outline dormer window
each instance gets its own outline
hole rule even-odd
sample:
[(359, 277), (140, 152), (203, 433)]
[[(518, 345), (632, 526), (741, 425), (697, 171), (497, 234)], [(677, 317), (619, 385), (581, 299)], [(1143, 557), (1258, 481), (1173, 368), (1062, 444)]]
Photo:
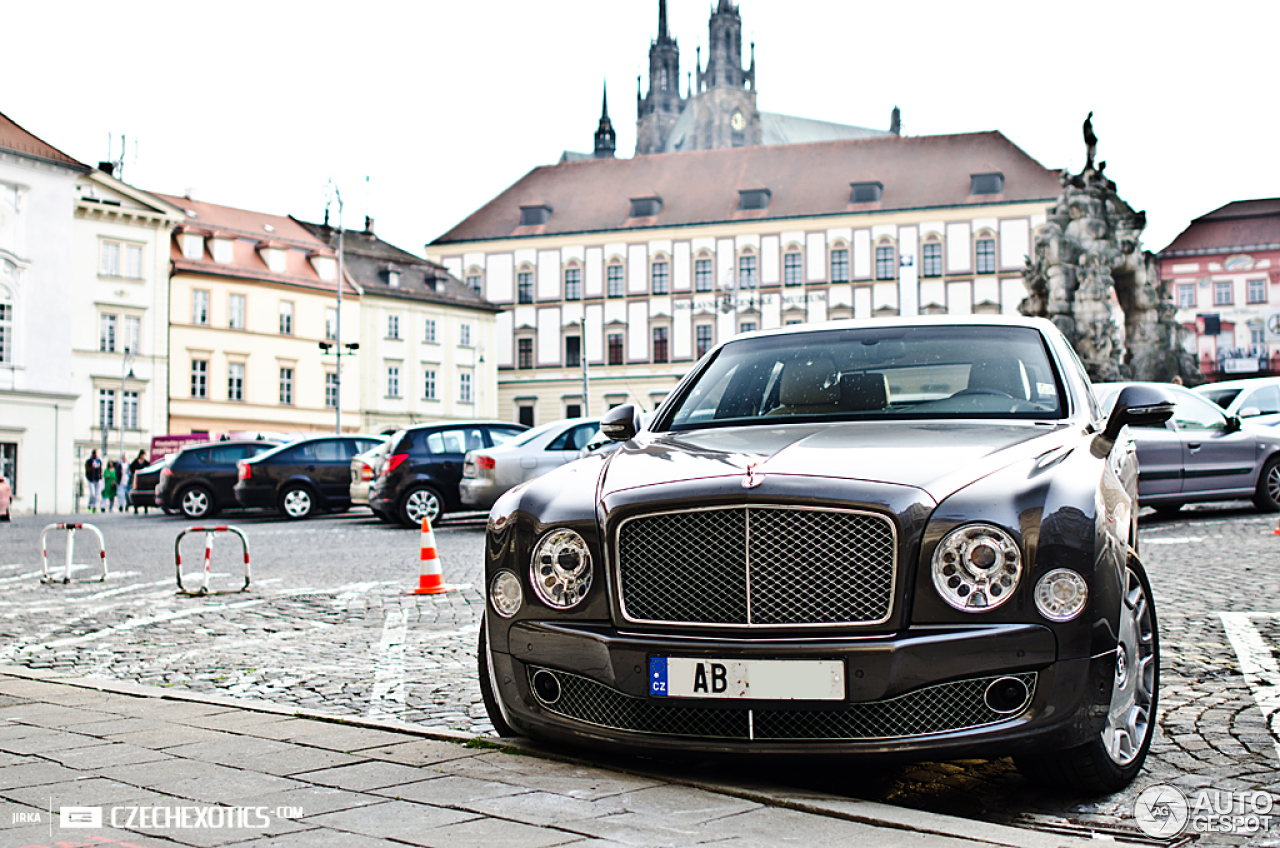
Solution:
[(851, 183), (851, 192), (849, 202), (853, 204), (877, 202), (881, 200), (883, 185), (877, 181), (870, 182), (857, 182)]
[(1003, 184), (1004, 178), (1002, 173), (997, 172), (971, 175), (970, 195), (995, 195), (1003, 193)]
[(332, 281), (336, 279), (336, 260), (334, 256), (324, 254), (312, 253), (309, 258), (317, 276), (322, 280), (327, 281)]
[(739, 211), (754, 210), (762, 210), (767, 209), (771, 196), (770, 190), (766, 188), (760, 188), (756, 189), (749, 189), (739, 190)]
[(286, 272), (286, 249), (277, 244), (269, 243), (264, 243), (259, 245), (259, 250), (264, 262), (272, 273), (282, 274)]
[(631, 209), (630, 217), (635, 218), (654, 217), (660, 213), (662, 206), (662, 201), (660, 197), (654, 196), (649, 197), (633, 198), (630, 199)]
[(215, 234), (211, 240), (211, 251), (214, 261), (221, 264), (231, 264), (234, 260), (234, 240), (228, 236)]
[(540, 205), (520, 206), (521, 213), (520, 226), (534, 226), (546, 224), (552, 213), (552, 207), (546, 204), (538, 204)]
[(183, 258), (191, 260), (202, 260), (204, 257), (204, 234), (197, 232), (188, 231), (180, 234), (180, 245), (182, 250)]
[(391, 288), (397, 288), (400, 286), (401, 276), (399, 270), (389, 270), (387, 274), (388, 284)]

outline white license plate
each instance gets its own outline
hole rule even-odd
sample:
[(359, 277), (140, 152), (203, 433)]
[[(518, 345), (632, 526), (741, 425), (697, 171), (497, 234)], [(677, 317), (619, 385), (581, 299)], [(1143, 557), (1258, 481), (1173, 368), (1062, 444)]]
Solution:
[(845, 699), (844, 668), (841, 660), (734, 660), (650, 657), (650, 696), (769, 700), (841, 700)]

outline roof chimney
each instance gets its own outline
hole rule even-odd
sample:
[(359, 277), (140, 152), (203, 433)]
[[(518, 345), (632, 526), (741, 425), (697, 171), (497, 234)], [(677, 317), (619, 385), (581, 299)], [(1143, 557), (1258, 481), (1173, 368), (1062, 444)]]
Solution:
[(100, 161), (98, 164), (98, 169), (109, 176), (114, 176), (115, 164), (116, 163), (108, 161)]
[(374, 219), (366, 214), (365, 218), (364, 233), (367, 234), (372, 235), (374, 231)]

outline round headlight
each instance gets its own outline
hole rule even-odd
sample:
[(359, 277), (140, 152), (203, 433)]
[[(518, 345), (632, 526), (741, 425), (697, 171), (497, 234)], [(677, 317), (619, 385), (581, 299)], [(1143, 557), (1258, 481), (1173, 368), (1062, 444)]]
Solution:
[(1088, 600), (1088, 586), (1083, 577), (1074, 571), (1067, 569), (1055, 569), (1042, 576), (1037, 583), (1034, 595), (1037, 609), (1048, 620), (1060, 622), (1072, 620), (1082, 612)]
[(1005, 531), (992, 525), (972, 524), (959, 527), (947, 534), (935, 550), (932, 561), (932, 579), (937, 592), (951, 607), (968, 612), (983, 612), (1000, 606), (1012, 596), (1022, 576), (1021, 552), (1015, 540)]
[(558, 529), (546, 534), (538, 543), (533, 552), (530, 574), (532, 586), (539, 599), (551, 607), (559, 609), (568, 609), (582, 601), (591, 585), (593, 570), (590, 552), (585, 540), (576, 532), (566, 529)]
[(490, 585), (489, 599), (496, 612), (504, 618), (510, 618), (518, 612), (523, 603), (523, 593), (518, 577), (510, 571), (503, 570), (496, 573)]

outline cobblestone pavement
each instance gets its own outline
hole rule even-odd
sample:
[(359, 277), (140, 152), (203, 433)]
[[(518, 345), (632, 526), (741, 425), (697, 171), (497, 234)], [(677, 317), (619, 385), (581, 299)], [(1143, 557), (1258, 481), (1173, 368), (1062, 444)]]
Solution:
[[(219, 518), (244, 528), (252, 544), (254, 581), (248, 592), (189, 598), (174, 594), (173, 539), (186, 524), (164, 516), (92, 516), (106, 537), (112, 576), (105, 582), (86, 582), (94, 568), (77, 569), (71, 584), (42, 585), (38, 537), (48, 517), (18, 517), (0, 533), (0, 662), (228, 695), (250, 696), (335, 713), (407, 720), (429, 728), (491, 734), (476, 685), (475, 646), (482, 599), (480, 584), (483, 521), (444, 521), (435, 531), (447, 581), (463, 586), (457, 592), (434, 596), (407, 595), (417, 581), (419, 536), (355, 513), (298, 523), (235, 515)], [(938, 812), (1053, 829), (1135, 837), (1133, 806), (1138, 793), (1157, 785), (1280, 794), (1280, 671), (1280, 539), (1275, 518), (1232, 506), (1186, 510), (1171, 520), (1144, 513), (1141, 545), (1159, 612), (1162, 646), (1159, 728), (1146, 769), (1126, 792), (1087, 802), (1046, 794), (1024, 781), (1007, 760), (913, 764), (872, 770), (807, 766), (786, 778), (796, 784)], [(238, 587), (243, 570), (237, 541), (220, 534), (213, 553), (214, 587)], [(1202, 834), (1199, 844), (1280, 846), (1280, 803), (1270, 831), (1248, 835)], [(183, 546), (184, 569), (198, 570), (203, 537), (192, 533)], [(83, 530), (76, 538), (75, 561), (97, 565), (97, 550)], [(50, 568), (61, 571), (63, 539), (50, 535)], [(716, 765), (690, 765), (714, 779)]]

